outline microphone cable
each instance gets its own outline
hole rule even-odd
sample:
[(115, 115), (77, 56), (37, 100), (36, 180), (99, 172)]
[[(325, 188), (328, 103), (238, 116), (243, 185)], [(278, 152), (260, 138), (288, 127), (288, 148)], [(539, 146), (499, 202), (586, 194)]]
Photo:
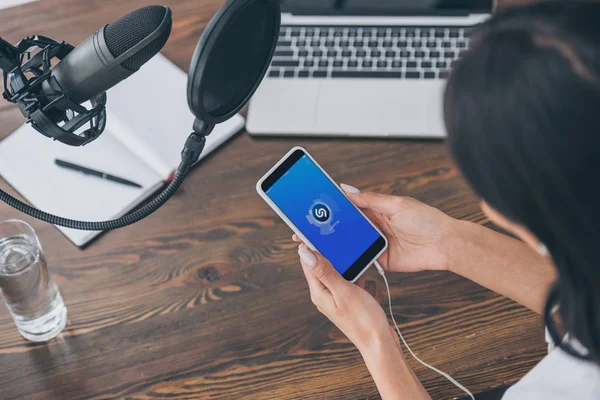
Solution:
[(476, 400), (474, 396), (466, 387), (461, 384), (448, 374), (428, 364), (415, 355), (407, 343), (402, 334), (394, 317), (391, 298), (391, 293), (389, 285), (383, 268), (377, 260), (375, 260), (374, 264), (379, 274), (382, 276), (386, 286), (388, 296), (388, 300), (390, 315), (395, 327), (397, 333), (402, 342), (413, 358), (419, 362), (419, 363), (449, 380), (450, 382), (469, 396), (472, 400)]
[(178, 190), (191, 167), (199, 158), (205, 143), (205, 136), (193, 133), (187, 139), (182, 155), (182, 160), (178, 168), (174, 178), (163, 191), (154, 198), (149, 204), (134, 212), (113, 220), (103, 221), (82, 221), (70, 219), (58, 216), (42, 211), (23, 202), (17, 199), (5, 191), (0, 188), (0, 200), (6, 203), (12, 207), (34, 218), (56, 225), (79, 230), (92, 231), (103, 231), (117, 229), (133, 224), (145, 218), (156, 211), (170, 199)]

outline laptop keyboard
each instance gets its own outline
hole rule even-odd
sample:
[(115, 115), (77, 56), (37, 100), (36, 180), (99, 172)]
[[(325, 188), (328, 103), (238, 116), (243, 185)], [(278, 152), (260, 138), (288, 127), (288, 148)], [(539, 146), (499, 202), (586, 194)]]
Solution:
[(403, 27), (313, 26), (282, 26), (276, 50), (268, 74), (269, 78), (333, 78), (424, 79), (446, 79), (452, 65), (469, 46), (468, 34), (470, 27)]

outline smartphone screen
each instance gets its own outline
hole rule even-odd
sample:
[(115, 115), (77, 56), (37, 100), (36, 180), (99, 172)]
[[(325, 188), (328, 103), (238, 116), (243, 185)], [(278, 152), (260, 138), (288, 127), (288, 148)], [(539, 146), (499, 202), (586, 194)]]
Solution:
[(266, 195), (324, 257), (328, 259), (340, 274), (349, 280), (354, 280), (385, 247), (385, 239), (303, 150), (296, 150), (272, 173), (262, 183), (261, 188)]

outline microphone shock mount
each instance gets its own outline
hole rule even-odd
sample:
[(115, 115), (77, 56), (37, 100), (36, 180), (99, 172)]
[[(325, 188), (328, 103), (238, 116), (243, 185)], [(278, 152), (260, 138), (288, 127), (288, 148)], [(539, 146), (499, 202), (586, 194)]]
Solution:
[[(53, 63), (61, 60), (75, 48), (66, 42), (58, 42), (46, 37), (38, 35), (25, 38), (15, 46), (0, 38), (0, 68), (3, 74), (4, 98), (8, 101), (17, 105), (24, 116), (34, 129), (45, 136), (72, 146), (81, 146), (89, 143), (100, 136), (106, 125), (106, 92), (96, 96), (90, 100), (91, 105), (89, 109), (71, 100), (62, 90), (51, 74)], [(90, 124), (87, 128), (80, 132), (84, 126)], [(43, 90), (44, 86), (50, 90)]]

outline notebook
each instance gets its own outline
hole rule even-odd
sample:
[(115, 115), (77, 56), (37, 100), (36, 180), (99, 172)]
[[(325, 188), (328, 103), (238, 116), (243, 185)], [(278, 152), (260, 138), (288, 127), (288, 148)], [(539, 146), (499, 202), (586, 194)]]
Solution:
[[(187, 75), (159, 53), (132, 76), (108, 91), (106, 131), (95, 141), (83, 147), (72, 147), (51, 140), (36, 132), (29, 125), (24, 125), (0, 143), (0, 175), (31, 204), (40, 209), (67, 218), (92, 221), (114, 219), (127, 213), (156, 192), (171, 175), (180, 163), (180, 153), (191, 130), (194, 119), (188, 107), (186, 93)], [(245, 121), (241, 116), (237, 115), (230, 120), (217, 126), (208, 138), (202, 158), (209, 154), (242, 129)], [(127, 179), (142, 185), (142, 189), (127, 186), (55, 166), (55, 158)], [(100, 233), (81, 231), (58, 227), (76, 246), (83, 246)]]
[(38, 0), (1, 0), (0, 3), (0, 9), (4, 9), (14, 7), (20, 5), (37, 1)]

